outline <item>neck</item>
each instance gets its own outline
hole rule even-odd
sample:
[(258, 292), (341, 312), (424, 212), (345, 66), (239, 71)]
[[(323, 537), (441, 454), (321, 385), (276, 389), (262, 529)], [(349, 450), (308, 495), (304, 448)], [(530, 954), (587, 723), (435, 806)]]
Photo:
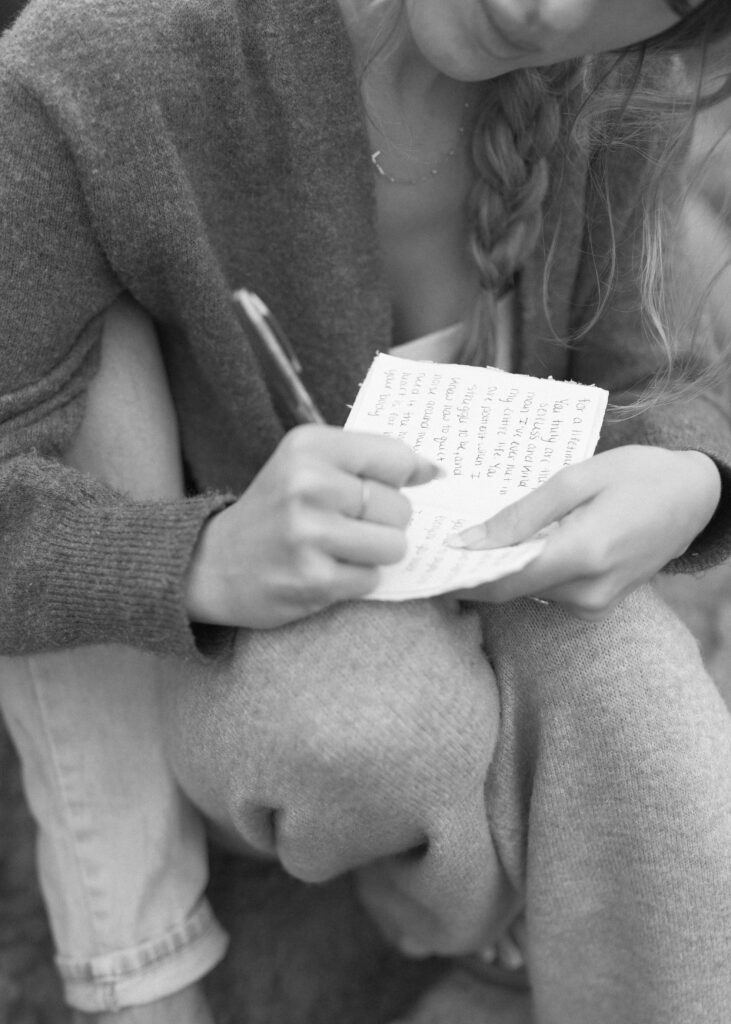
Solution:
[(401, 0), (338, 0), (353, 49), (356, 72), (359, 78), (373, 161), (381, 177), (393, 184), (415, 184), (430, 180), (441, 171), (443, 163), (448, 163), (452, 173), (462, 159), (451, 161), (462, 146), (472, 104), (476, 97), (475, 86), (446, 76), (429, 63), (414, 42)]

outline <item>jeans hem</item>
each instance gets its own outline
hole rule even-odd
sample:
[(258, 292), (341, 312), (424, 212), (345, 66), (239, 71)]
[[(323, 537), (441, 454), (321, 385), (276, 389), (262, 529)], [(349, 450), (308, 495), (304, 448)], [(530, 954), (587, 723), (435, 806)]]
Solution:
[(62, 979), (66, 1004), (82, 1012), (116, 1011), (126, 1007), (151, 1002), (177, 992), (199, 980), (221, 961), (228, 947), (228, 936), (216, 920), (207, 902), (203, 900), (188, 918), (159, 937), (130, 948), (101, 955), (87, 960), (58, 956), (55, 961)]

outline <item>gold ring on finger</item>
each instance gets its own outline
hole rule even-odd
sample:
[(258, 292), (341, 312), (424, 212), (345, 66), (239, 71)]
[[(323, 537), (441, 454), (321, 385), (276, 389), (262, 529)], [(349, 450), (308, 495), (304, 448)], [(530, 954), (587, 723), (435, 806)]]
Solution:
[(364, 519), (366, 514), (368, 504), (370, 495), (370, 483), (368, 480), (361, 478), (361, 483), (360, 502), (358, 511), (354, 518), (359, 519)]

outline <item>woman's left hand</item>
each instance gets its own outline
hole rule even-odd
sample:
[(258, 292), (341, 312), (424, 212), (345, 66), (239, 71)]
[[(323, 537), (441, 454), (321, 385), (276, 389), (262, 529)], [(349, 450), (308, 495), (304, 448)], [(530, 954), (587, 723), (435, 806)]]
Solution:
[(607, 451), (561, 471), (536, 490), (497, 513), (493, 518), (460, 534), (461, 546), (475, 549), (508, 546), (526, 540), (551, 523), (558, 524), (549, 532), (543, 552), (522, 571), (457, 595), (463, 599), (502, 602), (521, 596), (532, 596), (556, 602), (580, 618), (594, 621), (603, 617), (631, 590), (653, 577), (667, 563), (684, 552), (711, 519), (719, 501), (721, 485), (719, 470), (709, 457), (697, 451), (673, 451), (656, 447), (633, 445)]

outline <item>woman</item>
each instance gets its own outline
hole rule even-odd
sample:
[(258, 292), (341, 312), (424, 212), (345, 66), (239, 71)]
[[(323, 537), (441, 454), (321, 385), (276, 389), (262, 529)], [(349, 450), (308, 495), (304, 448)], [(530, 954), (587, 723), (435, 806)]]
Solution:
[[(209, 1020), (196, 981), (222, 956), (226, 941), (200, 897), (206, 878), (201, 818), (178, 794), (177, 783), (227, 840), (310, 881), (356, 870), (362, 897), (386, 933), (408, 953), (475, 954), (490, 948), (525, 906), (527, 960), (537, 1021), (721, 1021), (730, 993), (717, 964), (728, 940), (729, 722), (689, 639), (642, 584), (667, 563), (699, 568), (728, 553), (728, 422), (702, 393), (674, 405), (642, 400), (644, 385), (665, 367), (667, 351), (643, 338), (636, 291), (641, 178), (663, 153), (651, 140), (662, 106), (635, 122), (611, 113), (589, 123), (579, 117), (589, 96), (596, 112), (636, 77), (642, 89), (682, 87), (664, 53), (730, 27), (725, 5), (709, 0), (692, 9), (660, 1), (476, 0), (132, 3), (115, 0), (35, 0), (1, 44), (3, 338), (3, 709), (23, 759), (28, 795), (40, 824), (40, 868), (69, 1003), (98, 1020)], [(374, 352), (444, 329), (435, 354), (601, 383), (636, 416), (614, 416), (598, 456), (542, 487), (476, 541), (511, 540), (560, 519), (543, 554), (522, 573), (473, 593), (474, 607), (446, 600), (387, 607), (359, 604), (382, 566), (400, 558), (409, 505), (400, 488), (427, 480), (434, 470), (394, 441), (317, 426), (283, 432), (229, 296), (240, 285), (261, 293), (292, 335), (313, 394), (331, 423), (340, 423)], [(637, 56), (582, 63), (579, 58), (651, 39), (651, 60), (640, 75)]]

